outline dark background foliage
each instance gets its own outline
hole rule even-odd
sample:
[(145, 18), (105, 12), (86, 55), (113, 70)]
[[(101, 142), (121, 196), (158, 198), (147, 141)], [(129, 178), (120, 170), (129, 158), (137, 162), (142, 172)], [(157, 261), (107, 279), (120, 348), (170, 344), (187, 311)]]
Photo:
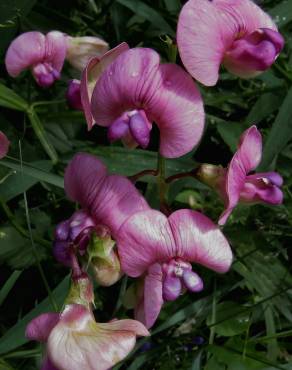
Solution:
[[(62, 177), (65, 166), (76, 151), (92, 152), (103, 159), (111, 171), (129, 176), (147, 168), (155, 168), (158, 134), (152, 139), (150, 151), (129, 151), (118, 145), (108, 146), (105, 130), (97, 126), (88, 134), (82, 113), (70, 110), (63, 99), (68, 79), (81, 76), (66, 64), (61, 80), (48, 90), (38, 89), (28, 71), (15, 80), (8, 77), (4, 64), (5, 52), (9, 43), (17, 34), (30, 30), (46, 31), (57, 29), (72, 35), (100, 35), (113, 46), (125, 40), (133, 47), (138, 45), (152, 47), (159, 51), (163, 59), (168, 60), (168, 40), (175, 37), (176, 22), (182, 2), (178, 0), (74, 0), (0, 0), (0, 56), (1, 60), (0, 101), (0, 127), (7, 135), (12, 143), (8, 158), (0, 161), (0, 269), (0, 370), (34, 369), (39, 365), (42, 349), (38, 344), (25, 342), (24, 331), (27, 322), (38, 314), (52, 309), (45, 284), (40, 273), (40, 264), (60, 308), (68, 288), (68, 271), (55, 262), (50, 252), (55, 224), (72, 214), (76, 206), (67, 201), (64, 194)], [(292, 219), (292, 37), (292, 1), (266, 0), (258, 2), (273, 16), (286, 40), (285, 48), (273, 68), (254, 80), (239, 80), (222, 70), (220, 83), (215, 88), (200, 88), (204, 98), (207, 113), (206, 132), (199, 148), (183, 158), (167, 161), (167, 175), (190, 170), (196, 166), (196, 162), (206, 162), (226, 165), (235, 149), (240, 133), (255, 122), (263, 133), (265, 144), (261, 170), (276, 169), (284, 176), (285, 205), (273, 208), (265, 206), (238, 207), (223, 230), (234, 249), (235, 260), (231, 271), (222, 277), (200, 268), (206, 287), (201, 294), (186, 294), (175, 302), (165, 305), (150, 339), (141, 340), (132, 355), (121, 365), (123, 369), (253, 370), (292, 369), (292, 286), (291, 263)], [(168, 199), (173, 209), (187, 207), (201, 210), (215, 221), (223, 208), (216, 195), (193, 179), (182, 179), (171, 185)], [(121, 305), (125, 289), (131, 283), (125, 278), (109, 289), (96, 287), (96, 318), (101, 321), (132, 314)], [(152, 206), (158, 207), (157, 186), (154, 178), (146, 177), (138, 185)]]

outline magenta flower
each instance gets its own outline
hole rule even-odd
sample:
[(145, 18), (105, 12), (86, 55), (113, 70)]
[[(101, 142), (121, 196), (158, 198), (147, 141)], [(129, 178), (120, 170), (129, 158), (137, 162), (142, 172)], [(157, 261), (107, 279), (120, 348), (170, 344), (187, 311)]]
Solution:
[(232, 211), (239, 202), (250, 203), (265, 203), (273, 205), (281, 204), (283, 200), (283, 194), (279, 187), (283, 185), (283, 179), (278, 173), (274, 172), (259, 173), (251, 174), (251, 171), (255, 170), (261, 161), (262, 153), (262, 140), (261, 135), (256, 126), (252, 126), (244, 132), (240, 140), (239, 146), (230, 163), (227, 170), (223, 174), (223, 181), (219, 180), (219, 183), (224, 184), (224, 187), (220, 186), (218, 189), (226, 203), (226, 209), (219, 218), (219, 224), (224, 225)]
[[(174, 64), (160, 64), (160, 57), (154, 50), (145, 48), (128, 49), (127, 44), (122, 44), (105, 55), (99, 62), (92, 60), (83, 75), (81, 86), (81, 96), (90, 130), (93, 122), (101, 126), (108, 127), (108, 137), (111, 142), (120, 139), (128, 146), (133, 147), (139, 145), (143, 148), (148, 147), (153, 121), (160, 128), (160, 152), (163, 156), (171, 158), (183, 155), (190, 151), (199, 141), (202, 135), (204, 126), (204, 110), (201, 96), (191, 77), (178, 66)], [(89, 89), (92, 90), (94, 80), (95, 84), (91, 99), (88, 90), (90, 76), (93, 80)]]
[(143, 322), (148, 328), (153, 325), (158, 316), (164, 301), (175, 300), (186, 289), (196, 293), (204, 288), (202, 280), (196, 272), (192, 270), (191, 262), (202, 265), (217, 272), (223, 273), (229, 269), (232, 261), (232, 254), (229, 244), (217, 226), (203, 214), (189, 210), (180, 210), (175, 212), (168, 218), (158, 211), (150, 210), (137, 213), (131, 217), (121, 226), (117, 239), (118, 250), (123, 271), (131, 277), (145, 276), (144, 283), (144, 293), (136, 309), (136, 318)]
[(82, 369), (95, 370), (107, 370), (123, 359), (131, 352), (135, 345), (137, 336), (148, 336), (149, 332), (140, 322), (133, 320), (117, 320), (106, 323), (97, 323), (94, 318), (92, 311), (84, 306), (79, 304), (70, 304), (65, 306), (64, 310), (61, 314), (53, 313), (49, 313), (43, 314), (32, 320), (28, 325), (26, 329), (26, 337), (29, 339), (47, 343), (47, 353), (41, 370), (78, 370)]
[(76, 79), (72, 79), (74, 80), (69, 81), (68, 88), (66, 94), (66, 96), (67, 102), (70, 108), (77, 110), (83, 110), (82, 101), (81, 103), (80, 86), (80, 81)]
[(91, 155), (83, 153), (78, 153), (73, 158), (66, 169), (64, 178), (66, 194), (71, 200), (80, 204), (82, 208), (93, 220), (96, 226), (103, 227), (115, 238), (117, 231), (127, 218), (137, 212), (149, 209), (147, 202), (131, 182), (127, 178), (117, 175), (109, 175), (106, 168), (100, 160)]
[(1, 131), (0, 132), (0, 159), (4, 158), (7, 154), (9, 149), (10, 142), (5, 134)]
[(208, 86), (217, 84), (220, 64), (223, 64), (232, 73), (240, 77), (247, 78), (255, 76), (269, 68), (274, 62), (284, 46), (284, 41), (272, 19), (251, 0), (189, 0), (184, 6), (179, 17), (177, 32), (177, 42), (182, 61), (188, 71), (195, 79)]
[(62, 33), (58, 31), (52, 31), (45, 35), (39, 32), (32, 31), (24, 33), (17, 37), (10, 45), (6, 53), (5, 62), (6, 68), (10, 76), (17, 77), (20, 73), (26, 69), (31, 69), (33, 76), (38, 84), (43, 87), (50, 87), (56, 80), (60, 78), (60, 74), (66, 55), (67, 46), (66, 41), (66, 36)]

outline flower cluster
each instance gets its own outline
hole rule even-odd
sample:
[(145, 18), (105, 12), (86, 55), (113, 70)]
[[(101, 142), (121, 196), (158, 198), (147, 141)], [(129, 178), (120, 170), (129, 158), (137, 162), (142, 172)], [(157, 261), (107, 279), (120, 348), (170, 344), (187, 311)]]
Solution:
[[(204, 268), (225, 274), (232, 265), (232, 250), (219, 226), (202, 213), (188, 209), (182, 209), (172, 212), (165, 199), (166, 182), (161, 172), (153, 170), (151, 174), (159, 178), (160, 192), (160, 210), (153, 210), (133, 183), (137, 176), (130, 178), (108, 173), (104, 164), (97, 157), (84, 153), (77, 153), (65, 170), (65, 191), (68, 198), (79, 205), (80, 209), (56, 227), (53, 250), (56, 260), (72, 270), (71, 290), (61, 313), (42, 314), (27, 325), (27, 338), (47, 343), (43, 369), (71, 370), (84, 369), (106, 370), (124, 358), (133, 349), (137, 336), (147, 336), (149, 328), (154, 325), (165, 302), (178, 299), (182, 294), (201, 292), (204, 288)], [(29, 67), (37, 83), (44, 87), (50, 86), (59, 78), (65, 59), (82, 72), (81, 79), (71, 81), (67, 94), (71, 107), (83, 110), (90, 131), (95, 124), (107, 128), (109, 142), (120, 140), (129, 148), (150, 146), (152, 128), (155, 123), (160, 131), (159, 158), (176, 158), (188, 153), (198, 144), (203, 135), (205, 120), (203, 100), (194, 79), (209, 87), (217, 83), (221, 63), (230, 72), (242, 78), (250, 78), (266, 70), (272, 65), (283, 48), (284, 42), (271, 18), (250, 0), (189, 0), (182, 9), (179, 17), (177, 33), (177, 45), (185, 70), (174, 63), (162, 63), (158, 53), (152, 49), (140, 47), (130, 48), (125, 42), (108, 51), (108, 45), (102, 40), (90, 37), (73, 38), (55, 30), (44, 35), (39, 32), (29, 32), (21, 35), (9, 46), (5, 61), (8, 72), (13, 78)], [(237, 150), (227, 168), (203, 163), (191, 174), (215, 190), (224, 201), (225, 209), (217, 222), (223, 226), (238, 202), (277, 204), (282, 203), (282, 177), (275, 172), (257, 173), (253, 172), (260, 163), (262, 152), (262, 137), (256, 126), (252, 126), (243, 133)], [(135, 320), (115, 320), (105, 324), (96, 323), (92, 310), (94, 295), (89, 275), (90, 273), (99, 285), (108, 286), (118, 281), (123, 274), (140, 280), (134, 298)], [(0, 156), (5, 156), (9, 142), (0, 131)]]

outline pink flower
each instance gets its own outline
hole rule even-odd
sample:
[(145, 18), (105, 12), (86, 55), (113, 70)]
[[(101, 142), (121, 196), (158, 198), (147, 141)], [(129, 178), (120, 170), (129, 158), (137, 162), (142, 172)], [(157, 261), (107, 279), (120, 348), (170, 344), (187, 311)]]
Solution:
[(1, 131), (0, 132), (0, 159), (4, 158), (7, 155), (9, 148), (10, 143), (8, 139), (5, 134)]
[(69, 80), (68, 88), (66, 93), (66, 97), (69, 107), (76, 110), (83, 110), (82, 101), (81, 103), (80, 86), (80, 81), (75, 79), (74, 79), (70, 81)]
[[(81, 96), (87, 119), (89, 130), (94, 122), (101, 126), (108, 127), (108, 136), (110, 141), (121, 139), (127, 146), (132, 147), (139, 145), (143, 148), (148, 147), (153, 121), (160, 129), (160, 152), (163, 156), (171, 158), (183, 155), (190, 151), (199, 141), (202, 135), (204, 126), (204, 111), (202, 99), (196, 86), (188, 74), (175, 64), (160, 64), (160, 57), (154, 50), (145, 48), (128, 49), (127, 44), (122, 44), (103, 56), (100, 61), (92, 60), (84, 72), (81, 84)], [(91, 92), (93, 88), (92, 98)]]
[(203, 289), (203, 281), (196, 272), (192, 270), (191, 262), (199, 264), (220, 273), (226, 272), (230, 267), (232, 260), (232, 254), (229, 244), (217, 226), (201, 213), (185, 209), (174, 212), (168, 218), (158, 211), (150, 210), (137, 213), (131, 217), (121, 226), (117, 239), (118, 250), (123, 271), (131, 277), (145, 276), (144, 283), (144, 293), (136, 309), (136, 318), (142, 321), (148, 328), (153, 325), (158, 316), (164, 301), (175, 300), (186, 289), (196, 293)]
[(66, 168), (65, 175), (65, 190), (67, 195), (71, 200), (80, 204), (83, 209), (93, 220), (96, 226), (104, 227), (114, 237), (122, 224), (131, 215), (139, 211), (149, 209), (149, 206), (142, 196), (132, 183), (127, 178), (116, 175), (109, 175), (106, 168), (100, 160), (91, 155), (83, 153), (77, 153)]
[(39, 32), (33, 31), (24, 33), (17, 37), (10, 45), (6, 53), (5, 62), (6, 68), (10, 76), (17, 77), (24, 69), (31, 69), (33, 76), (38, 84), (43, 87), (50, 87), (56, 80), (60, 78), (60, 73), (65, 59), (67, 47), (66, 42), (66, 36), (62, 33), (58, 31), (52, 31), (45, 35)]
[(49, 313), (43, 314), (32, 320), (28, 325), (26, 331), (26, 337), (29, 339), (47, 343), (47, 354), (43, 364), (42, 370), (78, 370), (82, 369), (95, 370), (107, 370), (126, 357), (132, 350), (136, 342), (136, 336), (148, 336), (149, 332), (140, 322), (133, 320), (117, 320), (107, 323), (97, 323), (94, 318), (92, 311), (84, 306), (79, 304), (70, 304), (65, 306), (64, 310), (61, 314), (53, 313)]
[(226, 209), (219, 218), (219, 224), (224, 225), (232, 211), (239, 202), (250, 203), (265, 203), (273, 205), (281, 204), (283, 200), (283, 194), (279, 187), (283, 185), (283, 179), (278, 173), (272, 172), (250, 174), (260, 163), (262, 155), (262, 140), (261, 135), (256, 126), (252, 126), (244, 132), (240, 140), (239, 146), (230, 163), (227, 170), (224, 175), (224, 188), (219, 190), (226, 202)]
[(217, 84), (220, 64), (224, 64), (229, 71), (240, 77), (247, 78), (255, 76), (269, 68), (273, 64), (283, 47), (284, 43), (283, 37), (277, 32), (277, 28), (272, 19), (251, 0), (189, 0), (184, 6), (179, 17), (177, 32), (178, 47), (182, 61), (188, 71), (195, 79), (208, 86)]
[(73, 67), (81, 71), (85, 68), (89, 60), (93, 57), (99, 57), (105, 53), (109, 49), (108, 43), (101, 39), (97, 37), (89, 36), (75, 37), (67, 36), (67, 51), (66, 58)]

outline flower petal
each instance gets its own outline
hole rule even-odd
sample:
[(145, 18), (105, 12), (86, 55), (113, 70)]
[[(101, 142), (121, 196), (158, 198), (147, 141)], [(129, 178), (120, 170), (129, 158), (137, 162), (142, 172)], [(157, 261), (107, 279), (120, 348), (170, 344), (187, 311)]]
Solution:
[(0, 159), (4, 158), (7, 154), (9, 149), (10, 142), (5, 134), (1, 131), (0, 132)]
[(27, 325), (25, 333), (26, 338), (37, 341), (42, 342), (46, 342), (52, 330), (57, 324), (59, 320), (60, 316), (59, 314), (55, 313), (44, 313), (46, 314), (42, 314), (35, 318)]
[(160, 59), (159, 55), (154, 50), (146, 48), (134, 48), (120, 54), (116, 60), (108, 66), (97, 82), (92, 95), (91, 107), (93, 116), (98, 125), (104, 126), (108, 126), (126, 111), (130, 111), (140, 107), (144, 107), (158, 88), (161, 82), (160, 76), (157, 72), (159, 67)]
[(149, 102), (146, 110), (157, 124), (160, 130), (160, 153), (167, 158), (173, 158), (181, 156), (191, 151), (200, 140), (203, 134), (205, 118), (203, 102), (200, 93), (191, 77), (180, 67), (174, 64), (165, 64), (160, 66), (159, 70), (162, 82), (159, 88)]
[(189, 73), (196, 79), (207, 86), (211, 86), (215, 85), (218, 79), (219, 68), (224, 56), (225, 51), (231, 47), (233, 41), (243, 34), (248, 34), (259, 28), (270, 28), (276, 31), (276, 27), (271, 18), (250, 0), (218, 0), (214, 1), (202, 0), (189, 0), (184, 6), (180, 14), (178, 23), (177, 36), (178, 47), (182, 61)]
[(46, 43), (46, 37), (42, 33), (33, 31), (31, 32), (27, 32), (20, 35), (11, 43), (7, 51), (5, 59), (5, 63), (8, 74), (13, 77), (17, 77), (22, 71), (32, 66), (37, 63), (42, 61), (45, 55)]
[(175, 255), (175, 245), (171, 230), (167, 219), (160, 211), (151, 210), (140, 212), (135, 214), (124, 223), (118, 232), (117, 239), (118, 250), (122, 268), (125, 273), (132, 277), (136, 277), (142, 275), (153, 263), (168, 259)]
[(134, 347), (136, 340), (136, 335), (149, 335), (148, 331), (144, 328), (142, 324), (131, 320), (114, 321), (107, 324), (99, 324), (95, 323), (92, 313), (82, 306), (78, 305), (70, 305), (65, 310), (59, 323), (53, 330), (48, 340), (48, 355), (54, 365), (60, 370), (78, 370), (82, 369), (93, 370), (107, 370), (121, 360), (127, 356)]
[(152, 327), (156, 320), (159, 315), (161, 308), (163, 304), (162, 289), (162, 270), (160, 264), (156, 263), (150, 267), (147, 274), (145, 278), (144, 287), (144, 302), (145, 322), (143, 321), (147, 328)]
[(240, 139), (239, 147), (232, 159), (229, 165), (226, 176), (226, 187), (225, 187), (227, 199), (227, 205), (226, 209), (220, 217), (219, 222), (220, 225), (224, 225), (232, 210), (237, 204), (240, 197), (240, 193), (243, 188), (248, 173), (256, 168), (260, 164), (262, 153), (262, 140), (260, 132), (257, 130), (256, 126), (252, 126), (244, 132)]
[(42, 365), (41, 370), (60, 370), (56, 368), (52, 363), (48, 357), (44, 357), (46, 358), (44, 359)]
[(56, 31), (50, 31), (46, 36), (44, 61), (50, 63), (55, 70), (59, 72), (61, 71), (64, 63), (66, 54), (67, 46), (66, 41), (66, 37), (62, 32)]
[(230, 268), (232, 261), (232, 252), (228, 242), (218, 227), (209, 218), (198, 212), (184, 209), (175, 212), (169, 217), (169, 221), (176, 245), (177, 252), (177, 256), (187, 261), (194, 262), (202, 265), (217, 272), (226, 272)]
[(92, 58), (88, 63), (85, 68), (82, 74), (81, 85), (81, 99), (85, 114), (88, 127), (88, 130), (90, 130), (94, 124), (94, 121), (91, 112), (91, 99), (94, 87), (100, 76), (107, 66), (113, 62), (120, 54), (129, 49), (128, 44), (124, 42), (119, 45), (113, 49), (104, 54), (101, 58), (97, 57)]

